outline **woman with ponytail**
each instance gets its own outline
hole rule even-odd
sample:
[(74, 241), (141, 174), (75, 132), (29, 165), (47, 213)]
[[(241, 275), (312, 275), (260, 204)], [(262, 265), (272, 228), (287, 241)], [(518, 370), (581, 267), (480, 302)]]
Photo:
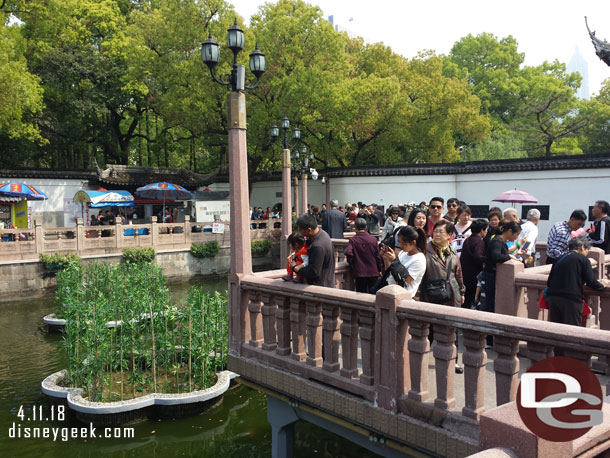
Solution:
[[(403, 226), (398, 231), (397, 238), (401, 251), (397, 256), (395, 252), (392, 248), (385, 246), (382, 249), (382, 256), (385, 268), (392, 267), (392, 272), (397, 271), (401, 272), (402, 281), (397, 282), (394, 277), (394, 273), (388, 276), (388, 284), (398, 284), (403, 283), (405, 289), (414, 297), (415, 296), (426, 270), (426, 235), (422, 229), (409, 226)], [(393, 267), (401, 267), (399, 270)]]
[(521, 232), (521, 227), (517, 222), (505, 220), (499, 228), (499, 234), (491, 239), (487, 248), (486, 253), (485, 266), (481, 274), (482, 291), (485, 295), (485, 299), (479, 308), (483, 311), (491, 312), (495, 312), (495, 295), (496, 273), (496, 266), (516, 257), (509, 255), (509, 251), (507, 246), (507, 242), (514, 242), (518, 237)]

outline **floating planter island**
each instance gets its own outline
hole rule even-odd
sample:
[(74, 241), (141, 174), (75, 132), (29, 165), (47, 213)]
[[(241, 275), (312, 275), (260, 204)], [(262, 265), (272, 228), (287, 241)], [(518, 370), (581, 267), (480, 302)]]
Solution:
[(65, 380), (67, 373), (65, 369), (50, 375), (43, 380), (41, 386), (44, 394), (66, 404), (71, 409), (75, 412), (77, 418), (84, 422), (92, 422), (98, 424), (118, 424), (144, 418), (175, 418), (197, 414), (217, 403), (230, 386), (230, 381), (239, 375), (229, 371), (223, 371), (218, 374), (216, 384), (207, 389), (175, 394), (163, 393), (153, 393), (129, 400), (109, 402), (92, 402), (83, 397), (84, 390), (80, 388), (67, 388), (61, 384)]
[(83, 421), (104, 424), (118, 424), (142, 418), (175, 418), (199, 413), (218, 401), (236, 375), (225, 370), (228, 347), (228, 312), (226, 295), (204, 293), (201, 288), (192, 287), (184, 303), (173, 305), (160, 267), (149, 264), (103, 264), (94, 263), (84, 266), (72, 265), (59, 272), (56, 298), (62, 320), (51, 314), (42, 319), (50, 327), (64, 326), (63, 346), (67, 359), (67, 368), (42, 380), (42, 392), (64, 403)]

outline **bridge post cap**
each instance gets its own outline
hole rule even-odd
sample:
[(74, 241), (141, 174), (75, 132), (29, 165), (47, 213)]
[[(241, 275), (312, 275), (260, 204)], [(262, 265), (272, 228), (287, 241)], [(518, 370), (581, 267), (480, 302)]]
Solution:
[(381, 299), (399, 300), (410, 299), (412, 298), (410, 293), (402, 287), (398, 285), (388, 285), (379, 290), (376, 295)]

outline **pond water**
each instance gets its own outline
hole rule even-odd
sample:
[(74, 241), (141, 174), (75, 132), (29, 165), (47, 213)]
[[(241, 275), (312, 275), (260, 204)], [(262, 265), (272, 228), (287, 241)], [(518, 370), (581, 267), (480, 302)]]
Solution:
[[(237, 384), (226, 393), (220, 403), (200, 415), (179, 420), (143, 421), (123, 426), (134, 427), (134, 439), (63, 439), (10, 438), (11, 427), (48, 427), (57, 428), (86, 426), (69, 417), (63, 421), (22, 421), (17, 415), (21, 405), (28, 418), (33, 408), (40, 409), (47, 415), (51, 407), (47, 397), (41, 393), (40, 382), (44, 377), (65, 367), (65, 360), (61, 346), (61, 334), (47, 332), (42, 323), (42, 317), (55, 311), (54, 296), (22, 301), (0, 303), (0, 402), (1, 455), (8, 457), (122, 457), (268, 457), (271, 453), (271, 429), (266, 418), (266, 399), (264, 394)], [(300, 421), (296, 426), (295, 457), (321, 456), (328, 457), (372, 457), (376, 455), (316, 426)], [(226, 278), (201, 279), (169, 284), (175, 301), (184, 296), (191, 285), (198, 284), (210, 291), (225, 291), (228, 287)]]

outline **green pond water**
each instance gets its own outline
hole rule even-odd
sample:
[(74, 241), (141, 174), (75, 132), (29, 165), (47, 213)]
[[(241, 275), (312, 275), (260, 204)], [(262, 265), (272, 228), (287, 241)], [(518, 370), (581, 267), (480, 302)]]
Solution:
[[(267, 457), (271, 455), (271, 429), (267, 421), (266, 399), (263, 394), (237, 384), (225, 393), (221, 402), (200, 415), (177, 420), (143, 421), (123, 426), (134, 427), (134, 438), (126, 439), (99, 438), (94, 439), (70, 438), (66, 441), (40, 438), (10, 438), (9, 434), (12, 426), (24, 428), (35, 427), (69, 428), (86, 426), (69, 417), (61, 421), (26, 421), (34, 408), (48, 416), (51, 411), (51, 403), (41, 392), (40, 383), (47, 375), (65, 368), (65, 359), (61, 345), (61, 333), (48, 333), (42, 322), (42, 316), (55, 311), (54, 296), (21, 301), (0, 303), (0, 456), (9, 458), (16, 457), (190, 457)], [(329, 432), (305, 422), (299, 422), (296, 426), (295, 457), (321, 456), (328, 457), (374, 457), (371, 453)], [(202, 285), (210, 291), (226, 291), (227, 277), (169, 284), (175, 300), (183, 297), (192, 284)], [(17, 415), (22, 405), (26, 418), (22, 421)]]

